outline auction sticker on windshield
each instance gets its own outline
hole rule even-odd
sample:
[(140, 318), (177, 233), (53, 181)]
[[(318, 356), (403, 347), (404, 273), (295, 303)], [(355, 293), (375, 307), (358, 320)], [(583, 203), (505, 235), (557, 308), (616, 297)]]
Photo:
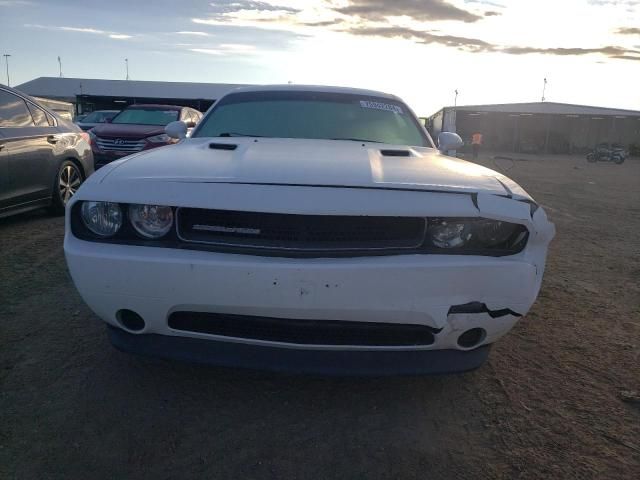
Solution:
[(369, 101), (361, 100), (360, 103), (361, 107), (366, 108), (376, 109), (388, 111), (400, 114), (403, 114), (403, 110), (400, 106), (384, 103), (373, 101)]

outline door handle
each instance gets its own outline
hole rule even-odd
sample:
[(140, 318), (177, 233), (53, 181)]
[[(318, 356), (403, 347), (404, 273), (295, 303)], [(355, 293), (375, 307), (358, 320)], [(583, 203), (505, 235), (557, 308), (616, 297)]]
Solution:
[(56, 144), (59, 140), (59, 137), (56, 135), (51, 135), (47, 137), (47, 141), (52, 144)]

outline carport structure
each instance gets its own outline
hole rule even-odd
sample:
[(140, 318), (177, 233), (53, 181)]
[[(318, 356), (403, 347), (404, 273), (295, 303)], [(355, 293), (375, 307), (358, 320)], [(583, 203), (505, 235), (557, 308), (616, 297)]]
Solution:
[(548, 102), (522, 103), (446, 107), (427, 119), (427, 126), (436, 137), (441, 131), (455, 131), (469, 144), (472, 133), (478, 132), (482, 133), (485, 148), (496, 151), (506, 151), (528, 153), (582, 153), (593, 148), (596, 144), (604, 142), (621, 144), (628, 148), (633, 144), (640, 145), (640, 111), (607, 108)]
[(146, 81), (89, 79), (74, 78), (40, 77), (15, 87), (19, 90), (29, 95), (68, 102), (75, 105), (76, 114), (88, 113), (97, 110), (119, 110), (136, 103), (141, 104), (153, 103), (186, 106), (205, 111), (218, 99), (223, 95), (233, 89), (244, 85), (235, 84)]

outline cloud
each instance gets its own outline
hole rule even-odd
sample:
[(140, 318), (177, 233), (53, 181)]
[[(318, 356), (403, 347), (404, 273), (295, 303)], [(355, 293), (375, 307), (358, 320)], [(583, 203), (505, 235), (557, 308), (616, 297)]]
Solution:
[(263, 1), (241, 0), (220, 0), (209, 3), (215, 13), (222, 14), (234, 13), (242, 11), (273, 12), (282, 12), (297, 13), (302, 10), (291, 7), (276, 5)]
[(209, 33), (204, 32), (200, 31), (177, 31), (179, 32), (174, 32), (175, 34), (184, 35), (199, 36), (206, 37), (210, 36)]
[(474, 22), (481, 19), (481, 16), (455, 6), (443, 0), (397, 0), (393, 1), (381, 0), (350, 0), (348, 5), (341, 7), (334, 7), (333, 10), (344, 15), (355, 16), (368, 20), (377, 21), (383, 20), (389, 17), (402, 16), (408, 16), (417, 21), (452, 20), (466, 22)]
[(421, 31), (408, 28), (390, 26), (392, 27), (359, 27), (351, 28), (345, 31), (352, 34), (392, 38), (402, 38), (425, 44), (438, 44), (470, 52), (488, 52), (518, 55), (537, 54), (559, 56), (579, 56), (593, 54), (599, 54), (615, 59), (640, 60), (635, 54), (640, 55), (640, 51), (618, 46), (606, 46), (594, 48), (572, 47), (555, 47), (549, 48), (525, 46), (508, 46), (493, 44), (480, 39), (449, 35), (439, 34), (427, 31)]
[(225, 54), (221, 51), (216, 49), (195, 48), (191, 48), (190, 51), (194, 52), (207, 54), (212, 55), (221, 55)]
[(522, 47), (512, 46), (510, 47), (503, 47), (498, 50), (502, 52), (516, 55), (531, 54), (543, 54), (563, 56), (575, 56), (593, 54), (601, 54), (613, 58), (619, 58), (619, 57), (629, 53), (640, 53), (638, 52), (621, 47), (613, 46), (608, 46), (596, 48), (583, 48), (579, 47), (567, 48), (562, 47), (550, 48)]
[(618, 34), (629, 35), (640, 35), (640, 28), (632, 27), (620, 27), (614, 32)]
[(326, 27), (330, 26), (337, 25), (343, 22), (341, 19), (332, 19), (334, 20), (321, 21), (303, 22), (299, 22), (298, 24), (303, 26), (312, 27)]
[(626, 55), (613, 55), (615, 56), (611, 56), (611, 58), (618, 59), (627, 60), (631, 60), (640, 61), (640, 56)]
[(425, 31), (420, 31), (408, 28), (391, 26), (389, 27), (357, 27), (346, 30), (347, 32), (356, 35), (373, 36), (391, 38), (402, 38), (416, 41), (417, 43), (430, 44), (434, 43), (457, 48), (461, 50), (476, 52), (483, 51), (493, 51), (495, 46), (483, 40), (458, 36), (436, 34)]
[(133, 38), (133, 35), (124, 34), (87, 27), (52, 26), (37, 24), (24, 24), (25, 27), (30, 28), (34, 28), (58, 31), (81, 33), (100, 35), (106, 36), (112, 39), (121, 40)]
[(23, 0), (0, 0), (0, 7), (9, 7), (24, 6), (33, 5), (33, 1)]
[(476, 4), (480, 4), (485, 6), (489, 6), (497, 8), (506, 8), (506, 6), (502, 4), (491, 1), (485, 0), (464, 0), (466, 4), (467, 3)]
[(200, 47), (196, 48), (189, 48), (188, 50), (193, 52), (219, 56), (230, 55), (249, 55), (254, 54), (256, 50), (256, 46), (249, 44), (224, 43), (210, 48), (204, 48)]
[[(68, 27), (63, 26), (59, 27), (51, 27), (51, 28), (60, 30), (65, 31), (77, 32), (82, 33), (100, 34), (104, 34), (108, 33), (104, 31), (91, 28), (73, 27)], [(44, 27), (42, 28), (46, 28), (48, 27)]]

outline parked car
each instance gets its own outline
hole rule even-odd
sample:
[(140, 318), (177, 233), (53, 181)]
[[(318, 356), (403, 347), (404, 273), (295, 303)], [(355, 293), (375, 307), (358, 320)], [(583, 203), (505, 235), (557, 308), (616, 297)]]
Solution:
[(131, 106), (123, 110), (111, 119), (109, 123), (99, 125), (90, 130), (91, 144), (95, 161), (95, 168), (97, 169), (115, 160), (134, 153), (171, 144), (177, 142), (165, 133), (164, 127), (174, 121), (182, 121), (190, 128), (194, 128), (202, 116), (202, 113), (192, 108), (172, 105), (140, 105)]
[[(555, 231), (541, 207), (517, 184), (498, 172), (441, 154), (410, 108), (395, 96), (366, 90), (288, 85), (235, 89), (210, 109), (188, 139), (184, 122), (169, 123), (165, 131), (182, 142), (165, 148), (136, 154), (102, 168), (76, 194), (68, 210), (64, 247), (71, 276), (84, 300), (107, 324), (112, 343), (120, 350), (225, 365), (320, 373), (382, 374), (454, 372), (476, 368), (486, 360), (490, 345), (511, 329), (534, 303), (541, 284), (547, 249)], [(459, 149), (463, 141), (454, 133), (442, 133), (438, 146), (443, 151)]]
[(0, 217), (43, 207), (50, 207), (53, 213), (62, 213), (66, 204), (75, 193), (82, 183), (93, 171), (93, 161), (88, 135), (70, 121), (66, 120), (38, 103), (34, 99), (11, 88), (0, 85)]
[(118, 114), (121, 110), (98, 110), (88, 114), (79, 119), (77, 118), (75, 122), (82, 130), (86, 131), (91, 129), (101, 124), (107, 123), (112, 120), (114, 116)]

